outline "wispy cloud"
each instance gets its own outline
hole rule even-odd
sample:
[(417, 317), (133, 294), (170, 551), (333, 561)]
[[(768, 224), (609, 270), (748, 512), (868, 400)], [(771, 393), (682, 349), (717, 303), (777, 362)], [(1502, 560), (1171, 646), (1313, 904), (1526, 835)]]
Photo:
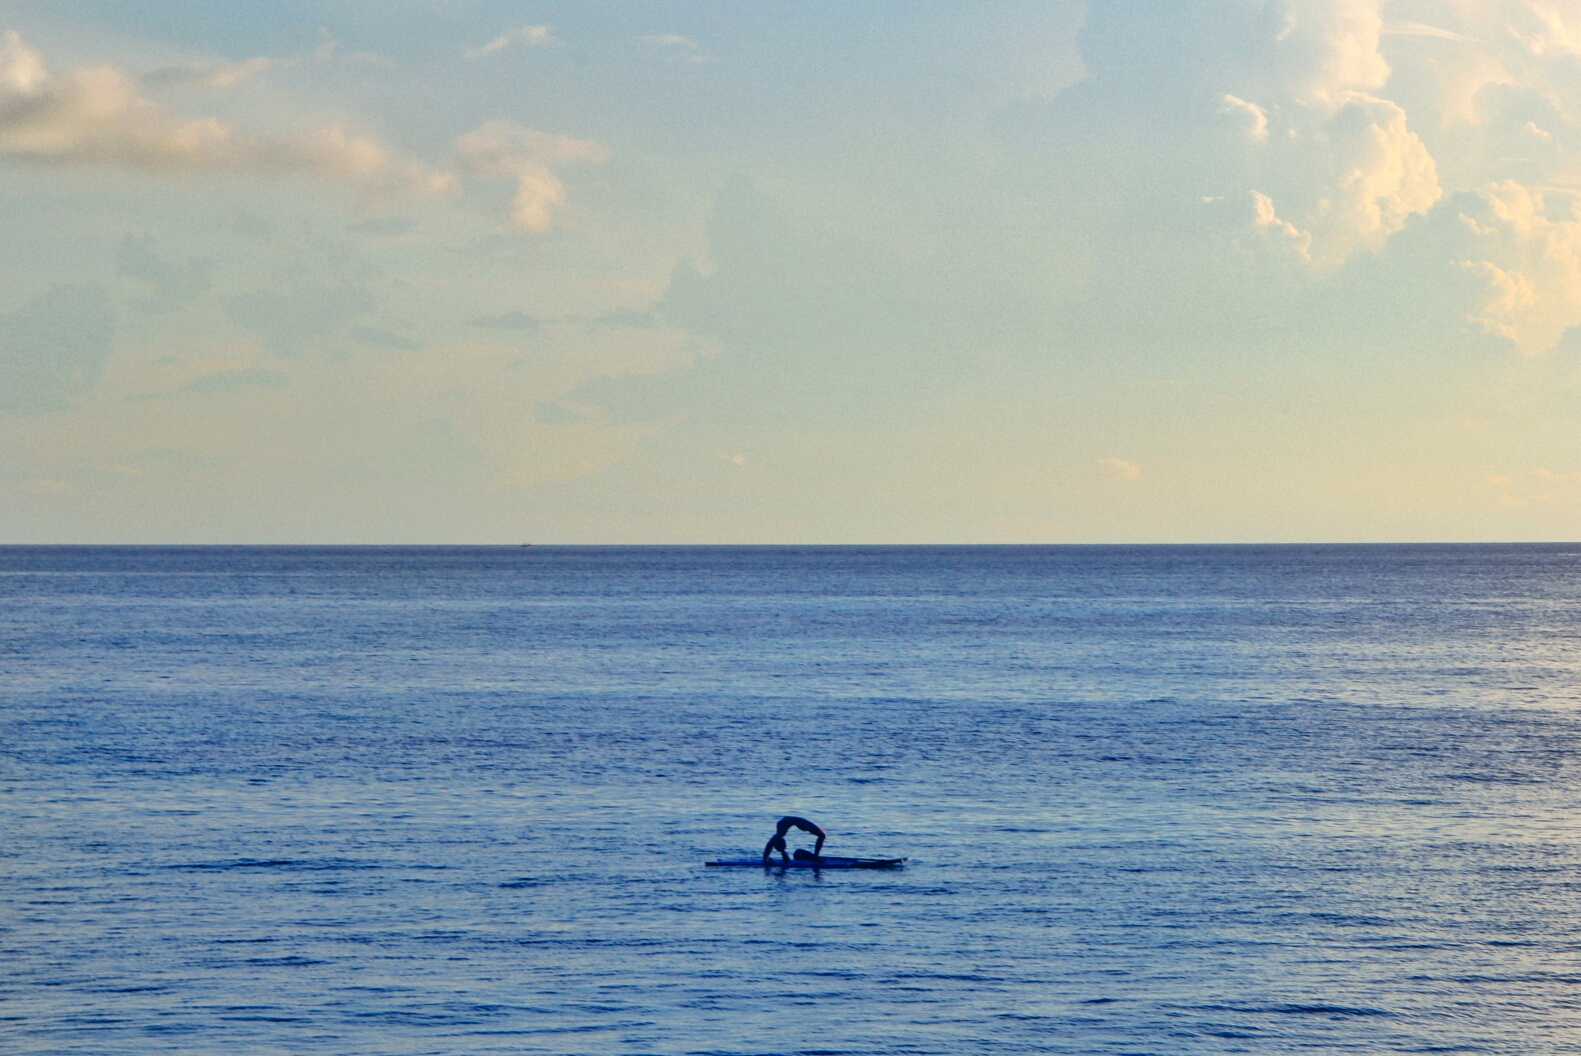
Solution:
[(271, 289), (258, 289), (233, 297), (225, 307), (226, 315), (233, 322), (260, 335), (267, 347), (279, 354), (295, 354), (308, 342), (336, 334), (354, 320), (372, 312), (377, 306), (376, 298), (367, 288), (353, 284), (334, 286), (299, 284), (287, 292)]
[(362, 51), (340, 54), (338, 41), (326, 28), (320, 27), (321, 44), (312, 52), (312, 58), (321, 63), (328, 64), (337, 63), (354, 66), (374, 66), (392, 68), (398, 64), (390, 57), (379, 53)]
[(232, 88), (255, 75), (263, 72), (278, 64), (276, 59), (261, 56), (238, 62), (164, 67), (145, 75), (142, 79), (144, 84), (152, 87), (175, 86), (187, 86), (226, 89)]
[(415, 351), (424, 347), (422, 343), (381, 328), (364, 326), (357, 326), (352, 329), (351, 336), (359, 341), (376, 347), (400, 351)]
[(182, 263), (175, 263), (165, 259), (155, 252), (153, 236), (138, 236), (128, 233), (123, 238), (116, 255), (118, 274), (145, 282), (153, 288), (152, 296), (133, 299), (136, 306), (149, 312), (169, 312), (181, 308), (209, 290), (213, 268), (213, 261), (191, 258)]
[(542, 323), (536, 318), (518, 310), (507, 312), (497, 316), (480, 317), (469, 320), (468, 326), (480, 328), (537, 331)]
[(366, 220), (350, 225), (347, 229), (350, 233), (378, 237), (394, 237), (406, 234), (413, 230), (417, 224), (416, 219), (411, 217), (386, 217)]
[(653, 34), (642, 37), (644, 43), (667, 54), (670, 61), (701, 63), (710, 61), (710, 57), (701, 52), (698, 44), (689, 38), (678, 34)]
[(559, 45), (560, 41), (554, 37), (550, 25), (526, 25), (508, 29), (487, 43), (477, 47), (468, 47), (463, 49), (463, 55), (469, 59), (481, 58), (507, 49), (514, 45), (525, 47), (543, 47)]
[(1539, 507), (1561, 505), (1572, 506), (1581, 500), (1581, 472), (1554, 471), (1545, 467), (1537, 467), (1518, 477), (1502, 474), (1491, 474), (1485, 478), (1487, 483), (1498, 489), (1497, 504), (1503, 507)]
[(662, 48), (679, 48), (695, 50), (699, 47), (695, 42), (685, 36), (674, 34), (656, 34), (643, 37), (644, 42), (652, 46)]
[(605, 327), (611, 327), (641, 329), (657, 329), (660, 321), (654, 312), (630, 308), (618, 308), (598, 315), (591, 322), (591, 328), (595, 330)]
[(281, 371), (259, 368), (240, 368), (212, 372), (193, 378), (182, 387), (183, 392), (204, 394), (233, 392), (250, 388), (286, 388), (289, 384), (288, 376)]
[(1454, 32), (1422, 23), (1403, 21), (1383, 25), (1380, 32), (1384, 35), (1427, 37), (1438, 38), (1463, 43), (1471, 43), (1470, 38)]

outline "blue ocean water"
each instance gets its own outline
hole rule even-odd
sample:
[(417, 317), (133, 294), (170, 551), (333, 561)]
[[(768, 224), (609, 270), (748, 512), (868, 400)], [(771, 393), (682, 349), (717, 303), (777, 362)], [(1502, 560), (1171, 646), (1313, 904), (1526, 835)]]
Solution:
[[(9, 1053), (880, 1053), (1581, 1052), (1581, 546), (973, 548), (0, 549), (0, 1050)], [(706, 869), (705, 858), (757, 853), (783, 813), (808, 815), (829, 830), (828, 854), (910, 855), (903, 871), (825, 873)]]

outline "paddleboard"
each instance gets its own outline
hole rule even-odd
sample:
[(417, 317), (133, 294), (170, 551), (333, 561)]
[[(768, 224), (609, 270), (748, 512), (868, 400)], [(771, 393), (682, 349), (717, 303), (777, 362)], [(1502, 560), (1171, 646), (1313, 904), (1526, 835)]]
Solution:
[(706, 866), (723, 867), (795, 868), (828, 869), (879, 869), (900, 867), (907, 858), (863, 858), (824, 856), (820, 858), (799, 858), (784, 862), (776, 858), (766, 864), (761, 858), (741, 859), (723, 859), (704, 862)]

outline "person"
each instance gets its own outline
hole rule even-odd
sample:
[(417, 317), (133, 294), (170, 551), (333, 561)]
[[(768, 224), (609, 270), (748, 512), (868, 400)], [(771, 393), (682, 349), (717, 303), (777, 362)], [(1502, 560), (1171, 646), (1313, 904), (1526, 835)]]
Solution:
[(769, 864), (773, 851), (778, 851), (784, 864), (788, 864), (789, 860), (785, 836), (793, 827), (817, 837), (813, 854), (814, 859), (818, 858), (827, 835), (823, 829), (814, 823), (804, 818), (793, 816), (781, 817), (777, 824), (775, 834), (770, 838), (763, 851), (763, 862)]

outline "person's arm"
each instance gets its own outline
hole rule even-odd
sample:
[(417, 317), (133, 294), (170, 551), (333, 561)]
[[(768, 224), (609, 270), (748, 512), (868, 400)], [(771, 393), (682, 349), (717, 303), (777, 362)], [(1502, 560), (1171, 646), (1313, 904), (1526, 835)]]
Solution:
[(771, 861), (771, 853), (774, 847), (775, 840), (772, 836), (765, 846), (762, 855), (763, 864), (768, 865)]

